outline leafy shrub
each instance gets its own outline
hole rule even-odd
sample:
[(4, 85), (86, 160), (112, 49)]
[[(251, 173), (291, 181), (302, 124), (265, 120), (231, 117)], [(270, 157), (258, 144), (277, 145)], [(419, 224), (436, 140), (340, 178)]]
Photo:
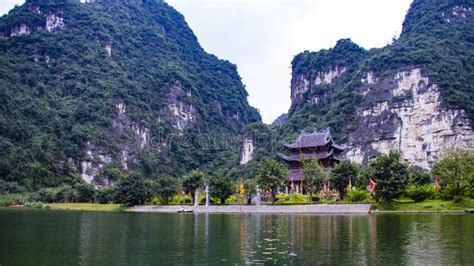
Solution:
[(125, 179), (121, 180), (117, 183), (115, 197), (115, 201), (119, 203), (127, 204), (130, 206), (141, 204), (145, 202), (149, 198), (150, 192), (142, 176), (135, 172), (128, 175)]
[(77, 190), (68, 185), (63, 185), (55, 190), (55, 194), (53, 196), (53, 201), (56, 202), (72, 203), (76, 201), (78, 192), (77, 191)]
[(31, 208), (41, 209), (45, 207), (45, 205), (41, 202), (26, 202), (25, 205), (26, 207)]
[(8, 195), (1, 195), (0, 198), (0, 207), (7, 207), (13, 205), (24, 204), (27, 200), (27, 196), (25, 195), (14, 194), (10, 194)]
[(458, 195), (453, 197), (453, 202), (456, 203), (460, 204), (464, 202), (464, 198), (462, 196)]
[(312, 203), (313, 202), (317, 202), (320, 201), (320, 196), (318, 195), (312, 195), (311, 198)]
[(462, 195), (462, 193), (461, 188), (456, 187), (455, 185), (449, 184), (447, 185), (442, 187), (440, 194), (441, 198), (445, 200), (454, 200), (452, 199), (456, 196)]
[(102, 204), (106, 204), (114, 201), (114, 189), (112, 188), (102, 188), (104, 189), (100, 189), (95, 192), (94, 201), (94, 202)]
[(0, 195), (3, 195), (8, 194), (8, 185), (6, 181), (2, 180), (0, 180)]
[(430, 174), (417, 169), (410, 169), (409, 182), (412, 184), (420, 185), (424, 185), (432, 183), (432, 179)]
[(467, 197), (474, 198), (474, 185), (472, 184), (468, 184), (464, 186), (464, 195)]
[(181, 197), (180, 204), (191, 204), (193, 201), (192, 197), (188, 195), (185, 195)]
[(27, 191), (26, 188), (20, 185), (16, 182), (7, 182), (3, 180), (0, 180), (0, 195), (11, 194), (19, 194), (24, 193)]
[(42, 188), (32, 197), (34, 201), (37, 201), (47, 203), (53, 203), (56, 198), (57, 189), (53, 188)]
[[(200, 198), (199, 202), (200, 204), (204, 204), (206, 203), (206, 199), (207, 198), (204, 197)], [(210, 200), (210, 204), (215, 204), (217, 201), (215, 198), (211, 197), (210, 196), (209, 202)]]
[(427, 184), (423, 185), (410, 185), (405, 189), (404, 193), (406, 197), (408, 197), (416, 202), (421, 202), (427, 199), (428, 199), (432, 198), (435, 194), (434, 187), (432, 184)]
[(368, 200), (369, 198), (369, 194), (367, 190), (363, 189), (353, 189), (353, 190), (348, 192), (346, 196), (346, 199), (351, 202), (363, 202)]
[(92, 185), (88, 184), (79, 184), (77, 187), (78, 194), (77, 195), (77, 201), (83, 203), (88, 203), (93, 201), (94, 199), (95, 189)]
[(226, 201), (226, 203), (242, 203), (242, 198), (239, 196), (235, 195), (231, 195)]
[(275, 203), (280, 204), (301, 204), (308, 203), (308, 200), (306, 196), (301, 194), (279, 194), (279, 200)]

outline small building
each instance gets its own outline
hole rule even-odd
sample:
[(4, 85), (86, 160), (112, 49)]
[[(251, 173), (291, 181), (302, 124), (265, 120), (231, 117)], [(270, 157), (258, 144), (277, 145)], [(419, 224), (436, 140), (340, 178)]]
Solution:
[(288, 165), (289, 173), (287, 178), (288, 184), (300, 188), (301, 182), (303, 178), (303, 171), (302, 158), (309, 160), (314, 158), (318, 158), (326, 171), (330, 171), (334, 166), (337, 163), (344, 159), (344, 154), (347, 148), (347, 145), (339, 145), (335, 144), (331, 135), (329, 127), (325, 131), (319, 132), (316, 129), (310, 133), (302, 132), (298, 138), (294, 143), (284, 145), (288, 152), (288, 155), (280, 154), (280, 158)]

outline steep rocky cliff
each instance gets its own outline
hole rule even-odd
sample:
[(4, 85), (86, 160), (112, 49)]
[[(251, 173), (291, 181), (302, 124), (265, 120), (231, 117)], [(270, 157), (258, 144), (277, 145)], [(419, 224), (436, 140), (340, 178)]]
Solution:
[(474, 10), (473, 3), (469, 1), (440, 1), (414, 0), (404, 22), (401, 36), (390, 45), (380, 49), (365, 50), (348, 40), (340, 40), (334, 48), (317, 52), (305, 52), (296, 56), (292, 63), (293, 71), (291, 86), (291, 95), (292, 103), (288, 120), (284, 125), (283, 138), (304, 129), (331, 127), (339, 140), (348, 142), (349, 148), (347, 158), (359, 163), (366, 163), (370, 158), (393, 149), (402, 151), (405, 161), (429, 170), (433, 162), (446, 150), (457, 147), (461, 148), (474, 149), (474, 86)]
[(207, 171), (239, 165), (240, 131), (246, 124), (261, 120), (257, 110), (248, 105), (246, 91), (234, 65), (205, 52), (182, 16), (165, 2), (158, 0), (99, 0), (95, 1), (63, 0), (29, 0), (23, 5), (15, 8), (0, 19), (0, 179), (19, 182), (31, 189), (47, 186), (54, 186), (80, 177), (87, 182), (105, 185), (115, 180), (108, 173), (111, 168), (126, 172), (136, 170), (151, 178), (164, 174), (177, 176), (197, 167)]

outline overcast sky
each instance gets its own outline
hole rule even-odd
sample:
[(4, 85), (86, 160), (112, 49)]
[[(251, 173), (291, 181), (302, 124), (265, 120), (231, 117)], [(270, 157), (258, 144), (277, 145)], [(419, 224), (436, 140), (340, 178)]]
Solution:
[[(249, 94), (250, 104), (259, 109), (264, 121), (270, 123), (278, 116), (288, 110), (290, 102), (291, 61), (294, 55), (305, 50), (316, 51), (334, 46), (337, 40), (343, 38), (349, 38), (366, 49), (385, 46), (395, 36), (399, 35), (404, 17), (412, 0), (249, 0), (165, 0), (184, 15), (188, 23), (195, 33), (205, 50), (236, 64)], [(6, 13), (16, 4), (22, 4), (23, 0), (0, 0), (0, 14)]]

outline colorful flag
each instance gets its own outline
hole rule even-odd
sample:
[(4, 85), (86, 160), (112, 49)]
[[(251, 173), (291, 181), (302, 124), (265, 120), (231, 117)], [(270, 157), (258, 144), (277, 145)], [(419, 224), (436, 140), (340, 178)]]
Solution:
[(244, 182), (243, 178), (242, 177), (240, 184), (240, 192), (239, 190), (241, 197), (243, 197), (245, 193)]
[(376, 188), (376, 182), (373, 181), (372, 177), (370, 177), (369, 184), (369, 190), (372, 194), (375, 190)]
[(439, 192), (439, 184), (438, 179), (435, 175), (434, 180), (434, 188), (435, 192)]

